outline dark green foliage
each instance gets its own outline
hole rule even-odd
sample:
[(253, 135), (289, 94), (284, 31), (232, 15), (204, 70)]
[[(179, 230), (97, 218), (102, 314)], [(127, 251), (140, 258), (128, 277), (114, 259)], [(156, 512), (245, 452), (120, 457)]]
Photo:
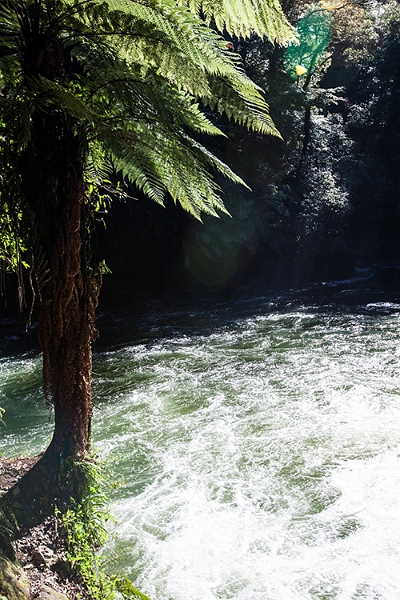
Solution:
[[(327, 14), (328, 22), (332, 19), (332, 38), (320, 59), (308, 73), (293, 83), (286, 75), (288, 53), (293, 52), (293, 64), (300, 60), (301, 45), (285, 51), (268, 45), (262, 46), (255, 40), (240, 43), (238, 47), (253, 78), (266, 88), (272, 115), (284, 139), (284, 144), (270, 140), (259, 140), (252, 135), (252, 142), (242, 144), (252, 153), (246, 157), (248, 164), (258, 164), (258, 177), (273, 183), (288, 212), (281, 230), (282, 217), (277, 215), (274, 225), (269, 226), (276, 243), (260, 249), (258, 254), (267, 256), (273, 248), (280, 269), (283, 262), (288, 275), (287, 283), (302, 284), (310, 280), (340, 275), (353, 266), (374, 261), (397, 260), (399, 256), (399, 174), (400, 147), (398, 57), (400, 37), (398, 2), (385, 2), (377, 11), (374, 3), (348, 3), (344, 7)], [(257, 195), (255, 203), (272, 202), (272, 195)], [(291, 12), (300, 7), (302, 3), (292, 3)], [(305, 18), (299, 13), (295, 16), (303, 23)], [(321, 9), (311, 14), (322, 15)]]
[[(208, 290), (229, 289), (240, 284), (269, 286), (302, 285), (316, 279), (345, 276), (353, 271), (354, 266), (399, 259), (400, 211), (399, 203), (400, 125), (399, 121), (400, 87), (398, 64), (400, 35), (398, 2), (382, 2), (378, 11), (374, 3), (346, 2), (339, 10), (329, 11), (300, 1), (287, 3), (287, 11), (294, 24), (303, 22), (307, 14), (325, 15), (324, 46), (329, 28), (331, 39), (311, 71), (293, 80), (287, 73), (287, 50), (261, 41), (255, 35), (247, 40), (233, 39), (235, 48), (241, 54), (247, 74), (265, 90), (271, 113), (283, 139), (267, 138), (232, 127), (223, 119), (218, 122), (228, 138), (212, 146), (252, 188), (252, 194), (223, 185), (226, 205), (234, 220), (222, 218), (216, 224), (204, 218), (204, 229), (178, 215), (167, 225), (174, 229), (169, 237), (163, 227), (168, 223), (161, 215), (152, 214), (156, 244), (161, 245), (163, 258), (173, 246), (163, 271), (156, 254), (149, 263), (137, 261), (132, 269), (132, 281), (144, 281), (139, 270), (145, 271), (147, 279), (155, 268), (159, 282), (164, 278), (165, 286), (196, 287), (199, 281)], [(290, 47), (296, 62), (302, 45)], [(129, 257), (129, 243), (124, 251)]]

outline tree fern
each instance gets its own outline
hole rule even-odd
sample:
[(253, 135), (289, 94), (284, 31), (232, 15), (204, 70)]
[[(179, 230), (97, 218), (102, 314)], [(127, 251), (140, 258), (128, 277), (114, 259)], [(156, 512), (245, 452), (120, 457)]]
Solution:
[[(256, 131), (277, 135), (261, 90), (248, 79), (237, 55), (229, 50), (221, 34), (223, 28), (237, 35), (248, 35), (253, 31), (284, 42), (292, 35), (276, 0), (206, 0), (202, 3), (176, 0), (0, 0), (0, 260), (15, 269), (21, 268), (21, 252), (27, 251), (33, 295), (40, 299), (37, 330), (43, 357), (43, 389), (47, 402), (54, 405), (55, 427), (51, 443), (34, 468), (18, 483), (18, 496), (11, 491), (1, 499), (17, 519), (37, 519), (53, 499), (67, 504), (83, 495), (81, 461), (89, 451), (92, 413), (91, 391), (92, 341), (96, 336), (95, 314), (101, 283), (101, 266), (94, 264), (88, 240), (93, 222), (93, 214), (111, 169), (160, 204), (168, 193), (196, 218), (225, 210), (220, 189), (213, 176), (219, 173), (237, 183), (244, 182), (198, 141), (199, 134), (223, 135), (201, 107), (209, 107)], [(214, 20), (219, 33), (206, 24)], [(143, 597), (131, 587), (132, 594)]]
[[(23, 145), (29, 138), (29, 113), (24, 107), (29, 106), (29, 111), (60, 111), (67, 116), (72, 127), (84, 134), (82, 145), (89, 156), (91, 142), (103, 146), (103, 155), (132, 182), (160, 203), (166, 190), (197, 218), (201, 211), (213, 212), (222, 208), (218, 190), (209, 180), (207, 165), (215, 167), (212, 155), (199, 145), (193, 155), (193, 141), (186, 135), (187, 131), (217, 135), (221, 133), (202, 111), (199, 102), (258, 132), (279, 135), (269, 116), (262, 92), (245, 76), (238, 56), (227, 48), (225, 40), (198, 17), (200, 10), (208, 22), (213, 18), (220, 31), (224, 28), (237, 35), (249, 35), (252, 31), (284, 43), (293, 35), (276, 0), (216, 0), (200, 2), (173, 0), (89, 0), (78, 2), (55, 0), (4, 0), (0, 10), (0, 83), (4, 99), (12, 99), (15, 109), (23, 117), (18, 138)], [(35, 21), (41, 37), (60, 43), (69, 59), (69, 72), (55, 79), (24, 72), (24, 55)], [(223, 171), (227, 177), (238, 180), (226, 167)]]

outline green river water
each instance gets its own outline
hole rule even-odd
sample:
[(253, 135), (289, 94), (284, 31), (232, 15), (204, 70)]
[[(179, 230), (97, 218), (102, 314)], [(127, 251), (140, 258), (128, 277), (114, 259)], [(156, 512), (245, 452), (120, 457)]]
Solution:
[[(103, 553), (110, 570), (123, 569), (152, 600), (399, 600), (400, 592), (400, 303), (364, 289), (358, 300), (343, 302), (352, 292), (350, 283), (343, 282), (316, 302), (313, 294), (239, 300), (229, 303), (206, 303), (176, 308), (155, 302), (135, 311), (130, 304), (100, 315), (99, 326), (104, 335), (94, 355), (94, 436), (98, 452), (112, 459), (112, 470), (122, 483), (112, 494), (112, 511), (116, 518), (115, 537)], [(53, 428), (42, 398), (40, 356), (33, 352), (5, 354), (0, 361), (0, 406), (4, 406), (6, 426), (1, 428), (1, 451), (7, 456), (38, 453), (46, 446)]]

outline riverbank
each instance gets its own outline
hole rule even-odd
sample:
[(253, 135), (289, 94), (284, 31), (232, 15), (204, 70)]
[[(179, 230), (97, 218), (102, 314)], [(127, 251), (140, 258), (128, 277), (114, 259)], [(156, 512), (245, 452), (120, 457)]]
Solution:
[[(50, 517), (40, 525), (33, 528), (23, 537), (15, 542), (15, 548), (17, 559), (23, 570), (18, 573), (25, 576), (28, 586), (26, 590), (25, 597), (31, 600), (72, 600), (83, 599), (87, 597), (85, 589), (74, 580), (65, 557), (66, 547), (66, 537), (59, 528), (55, 517)], [(8, 458), (0, 457), (0, 497), (22, 477), (22, 475), (36, 463), (39, 457), (28, 457)], [(23, 599), (24, 593), (20, 588), (18, 598)], [(20, 577), (17, 572), (16, 577)]]

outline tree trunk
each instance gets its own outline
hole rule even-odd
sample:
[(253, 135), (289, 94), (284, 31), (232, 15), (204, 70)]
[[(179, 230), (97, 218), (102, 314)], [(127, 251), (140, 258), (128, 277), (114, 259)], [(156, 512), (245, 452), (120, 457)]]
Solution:
[(11, 508), (19, 521), (29, 524), (44, 511), (51, 510), (54, 500), (73, 496), (79, 501), (82, 483), (78, 471), (73, 468), (73, 462), (85, 457), (89, 451), (92, 410), (91, 386), (92, 352), (91, 343), (96, 334), (95, 313), (102, 275), (88, 264), (87, 219), (85, 215), (83, 171), (79, 155), (79, 143), (73, 134), (58, 137), (58, 143), (49, 138), (60, 125), (52, 117), (40, 116), (34, 124), (32, 141), (26, 152), (21, 166), (22, 182), (30, 214), (32, 243), (35, 250), (32, 262), (36, 290), (40, 303), (37, 331), (43, 355), (43, 388), (47, 402), (54, 407), (55, 425), (52, 441), (39, 462), (20, 481), (14, 490), (1, 500)]
[(94, 328), (94, 303), (88, 286), (92, 283), (86, 271), (85, 256), (82, 239), (82, 231), (86, 225), (82, 223), (83, 183), (77, 179), (75, 170), (71, 164), (68, 167), (69, 185), (61, 202), (62, 206), (51, 246), (48, 250), (49, 280), (41, 291), (42, 296), (38, 326), (38, 335), (43, 354), (43, 369), (44, 391), (47, 401), (54, 405), (55, 417), (55, 429), (52, 444), (54, 452), (62, 458), (83, 456), (88, 449), (92, 409), (91, 398), (91, 344)]
[(72, 134), (59, 138), (57, 148), (46, 143), (46, 133), (54, 123), (48, 123), (48, 119), (42, 119), (38, 125), (36, 139), (27, 154), (24, 185), (26, 198), (33, 215), (38, 257), (33, 258), (42, 262), (36, 273), (37, 285), (40, 296), (40, 310), (38, 324), (38, 335), (43, 354), (43, 373), (44, 391), (47, 401), (55, 407), (55, 428), (51, 449), (60, 458), (83, 457), (88, 450), (92, 409), (91, 394), (92, 340), (95, 333), (94, 316), (100, 284), (99, 278), (90, 273), (87, 261), (87, 225), (84, 213), (84, 187), (82, 166), (79, 159), (79, 143)]

